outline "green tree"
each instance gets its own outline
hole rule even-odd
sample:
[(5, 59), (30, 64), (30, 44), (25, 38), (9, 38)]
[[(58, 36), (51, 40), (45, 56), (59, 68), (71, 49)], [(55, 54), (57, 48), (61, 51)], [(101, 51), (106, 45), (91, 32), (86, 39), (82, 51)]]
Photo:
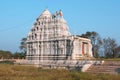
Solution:
[(20, 45), (20, 49), (26, 54), (26, 42), (27, 38), (22, 38)]
[(14, 58), (25, 58), (26, 54), (26, 45), (27, 47), (26, 42), (27, 38), (22, 38), (20, 45), (20, 49), (23, 51), (20, 53), (16, 52), (14, 56)]
[(13, 55), (14, 59), (21, 59), (25, 58), (25, 53), (21, 52), (22, 53), (18, 52), (15, 52)]
[(13, 58), (12, 57), (12, 53), (10, 51), (6, 51), (0, 50), (0, 58), (7, 59)]

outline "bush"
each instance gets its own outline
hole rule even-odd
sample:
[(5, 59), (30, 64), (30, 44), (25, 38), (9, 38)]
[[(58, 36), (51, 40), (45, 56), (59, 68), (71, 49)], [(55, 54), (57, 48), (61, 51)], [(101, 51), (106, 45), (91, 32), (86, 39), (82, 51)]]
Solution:
[(15, 64), (11, 61), (0, 61), (0, 64)]

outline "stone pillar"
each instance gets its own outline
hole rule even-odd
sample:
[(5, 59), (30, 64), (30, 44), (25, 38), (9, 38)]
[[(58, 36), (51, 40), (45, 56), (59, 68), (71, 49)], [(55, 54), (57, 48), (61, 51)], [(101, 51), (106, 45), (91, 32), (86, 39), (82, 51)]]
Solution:
[(89, 41), (88, 45), (89, 49), (88, 47), (89, 51), (88, 49), (89, 53), (88, 51), (90, 57), (93, 57), (92, 50), (92, 45)]
[(82, 55), (82, 41), (79, 41), (80, 49), (80, 55)]
[(40, 54), (39, 49), (39, 42), (37, 42), (37, 53), (36, 58), (37, 56), (36, 60), (37, 58), (37, 65), (39, 62), (39, 52)]
[(73, 46), (72, 51), (72, 57), (73, 61), (75, 58), (75, 40), (73, 40), (72, 44), (73, 42), (73, 45), (72, 48)]
[(37, 44), (37, 56), (40, 54), (39, 49), (39, 41)]
[(43, 48), (43, 42), (41, 42), (41, 57), (40, 55), (41, 59), (40, 61), (43, 62), (43, 50), (44, 46)]
[(64, 52), (65, 56), (66, 55), (66, 51), (67, 45), (66, 44), (67, 42), (65, 38), (64, 49), (65, 49)]
[(29, 55), (29, 44), (27, 44), (27, 54), (25, 55)]
[(26, 58), (28, 61), (28, 56), (30, 52), (29, 53), (29, 49), (28, 45), (30, 44), (27, 44), (27, 49)]
[(52, 48), (51, 47), (52, 45), (50, 40), (50, 56), (51, 54), (51, 50)]

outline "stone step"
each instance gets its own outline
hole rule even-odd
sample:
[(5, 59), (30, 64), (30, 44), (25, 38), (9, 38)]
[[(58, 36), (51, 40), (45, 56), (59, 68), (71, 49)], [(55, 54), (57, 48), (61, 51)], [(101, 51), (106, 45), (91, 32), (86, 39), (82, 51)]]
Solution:
[(107, 73), (114, 74), (112, 73), (116, 74), (116, 72), (117, 74), (116, 69), (120, 68), (120, 60), (119, 62), (113, 61), (106, 61), (101, 65), (93, 65), (89, 68), (88, 69), (86, 72), (93, 73)]
[[(113, 72), (115, 70), (92, 70), (93, 73), (94, 72)], [(87, 70), (90, 72), (91, 70)]]

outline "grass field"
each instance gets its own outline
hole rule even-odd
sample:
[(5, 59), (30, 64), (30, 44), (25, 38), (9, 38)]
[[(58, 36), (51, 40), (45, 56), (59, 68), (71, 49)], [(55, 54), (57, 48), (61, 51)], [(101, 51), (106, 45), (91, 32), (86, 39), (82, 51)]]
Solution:
[(120, 75), (116, 75), (104, 74), (95, 74), (85, 73), (74, 71), (72, 71), (57, 69), (58, 70), (54, 69), (40, 69), (35, 67), (25, 66), (16, 65), (6, 64), (0, 64), (0, 80), (120, 80)]

